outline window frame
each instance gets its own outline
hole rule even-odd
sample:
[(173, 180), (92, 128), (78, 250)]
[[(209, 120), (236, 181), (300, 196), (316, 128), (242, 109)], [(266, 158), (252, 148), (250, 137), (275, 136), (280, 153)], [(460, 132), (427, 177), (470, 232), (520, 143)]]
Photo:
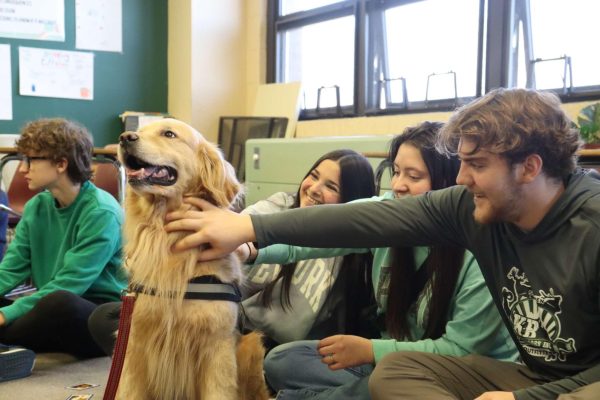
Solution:
[[(514, 49), (510, 46), (513, 29), (518, 29), (519, 22), (523, 21), (525, 30), (528, 29), (528, 0), (479, 0), (479, 20), (475, 96), (450, 99), (411, 102), (407, 104), (390, 102), (389, 92), (386, 92), (386, 109), (378, 108), (378, 99), (380, 95), (379, 84), (367, 84), (387, 68), (387, 59), (385, 53), (384, 13), (386, 9), (423, 0), (347, 0), (308, 10), (280, 16), (280, 0), (267, 0), (267, 83), (276, 83), (282, 74), (282, 65), (279, 57), (285, 44), (281, 42), (279, 34), (287, 30), (351, 15), (355, 17), (354, 88), (353, 105), (348, 106), (301, 110), (300, 119), (341, 118), (378, 115), (400, 114), (439, 111), (450, 111), (498, 87), (513, 87), (516, 83), (518, 45)], [(563, 102), (595, 100), (600, 98), (600, 85), (576, 87), (571, 90), (556, 89), (544, 90), (557, 94)], [(525, 32), (524, 49), (531, 59), (531, 32)], [(379, 71), (369, 67), (370, 61), (380, 56)], [(534, 77), (533, 68), (527, 67), (527, 80), (528, 86)]]

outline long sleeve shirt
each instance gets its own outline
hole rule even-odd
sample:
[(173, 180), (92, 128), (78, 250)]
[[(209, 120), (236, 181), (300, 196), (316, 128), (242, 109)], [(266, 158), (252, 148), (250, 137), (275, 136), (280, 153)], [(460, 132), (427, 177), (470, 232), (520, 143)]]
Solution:
[(10, 305), (0, 309), (8, 323), (24, 315), (45, 295), (58, 290), (67, 290), (86, 298), (98, 301), (115, 301), (119, 300), (121, 290), (126, 286), (126, 275), (121, 268), (121, 226), (123, 219), (123, 213), (121, 207), (111, 195), (97, 188), (90, 182), (84, 182), (74, 202), (67, 207), (57, 208), (55, 200), (49, 192), (43, 192), (35, 196), (26, 204), (22, 218), (17, 226), (16, 234), (0, 264), (0, 295), (5, 294), (30, 277), (37, 290), (34, 294), (17, 299)]

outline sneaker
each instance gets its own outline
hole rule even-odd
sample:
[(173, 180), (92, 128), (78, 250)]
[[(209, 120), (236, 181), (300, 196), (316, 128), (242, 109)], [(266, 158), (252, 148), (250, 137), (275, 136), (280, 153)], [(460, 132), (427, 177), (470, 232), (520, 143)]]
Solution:
[(31, 350), (19, 347), (0, 345), (0, 382), (26, 377), (30, 375), (33, 369), (35, 361), (35, 353)]

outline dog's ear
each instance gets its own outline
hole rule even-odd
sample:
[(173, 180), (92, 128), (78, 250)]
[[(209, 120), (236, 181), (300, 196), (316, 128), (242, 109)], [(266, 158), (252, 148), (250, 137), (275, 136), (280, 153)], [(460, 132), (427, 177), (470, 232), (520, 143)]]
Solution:
[(211, 143), (204, 141), (199, 145), (197, 154), (199, 162), (199, 181), (196, 186), (202, 197), (220, 207), (229, 207), (230, 205), (241, 190), (241, 185), (237, 179), (233, 168), (223, 157), (219, 149)]

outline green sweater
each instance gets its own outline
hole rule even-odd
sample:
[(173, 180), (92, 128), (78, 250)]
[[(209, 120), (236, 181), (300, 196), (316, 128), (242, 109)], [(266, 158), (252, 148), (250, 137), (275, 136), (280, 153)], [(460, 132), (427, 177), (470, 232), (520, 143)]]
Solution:
[[(466, 252), (463, 266), (458, 277), (456, 287), (450, 302), (448, 321), (443, 335), (436, 339), (424, 339), (412, 341), (399, 341), (389, 338), (386, 332), (382, 332), (383, 339), (371, 339), (376, 363), (388, 353), (398, 351), (422, 351), (447, 355), (463, 355), (475, 353), (507, 361), (515, 361), (519, 354), (497, 311), (476, 261), (470, 252)], [(254, 263), (279, 263), (283, 264), (304, 259), (330, 257), (371, 250), (373, 256), (372, 280), (380, 314), (385, 312), (386, 296), (389, 279), (389, 248), (356, 249), (295, 247), (286, 245), (274, 245), (260, 250)], [(414, 338), (421, 338), (425, 331), (425, 322), (430, 292), (420, 294), (416, 311), (409, 315), (410, 334)], [(414, 247), (415, 264), (420, 268), (429, 254), (428, 247)], [(393, 198), (391, 192), (386, 195), (369, 199), (375, 201)]]
[(66, 208), (57, 208), (55, 199), (50, 192), (45, 191), (35, 196), (26, 204), (23, 216), (16, 228), (16, 234), (0, 264), (0, 295), (4, 295), (30, 277), (38, 291), (31, 295), (17, 299), (9, 306), (0, 308), (7, 322), (11, 322), (29, 312), (41, 298), (54, 291), (65, 290), (95, 301), (118, 301), (120, 292), (126, 285), (126, 276), (121, 267), (121, 225), (123, 221), (123, 212), (117, 201), (108, 193), (97, 188), (91, 182), (85, 182), (74, 202)]

